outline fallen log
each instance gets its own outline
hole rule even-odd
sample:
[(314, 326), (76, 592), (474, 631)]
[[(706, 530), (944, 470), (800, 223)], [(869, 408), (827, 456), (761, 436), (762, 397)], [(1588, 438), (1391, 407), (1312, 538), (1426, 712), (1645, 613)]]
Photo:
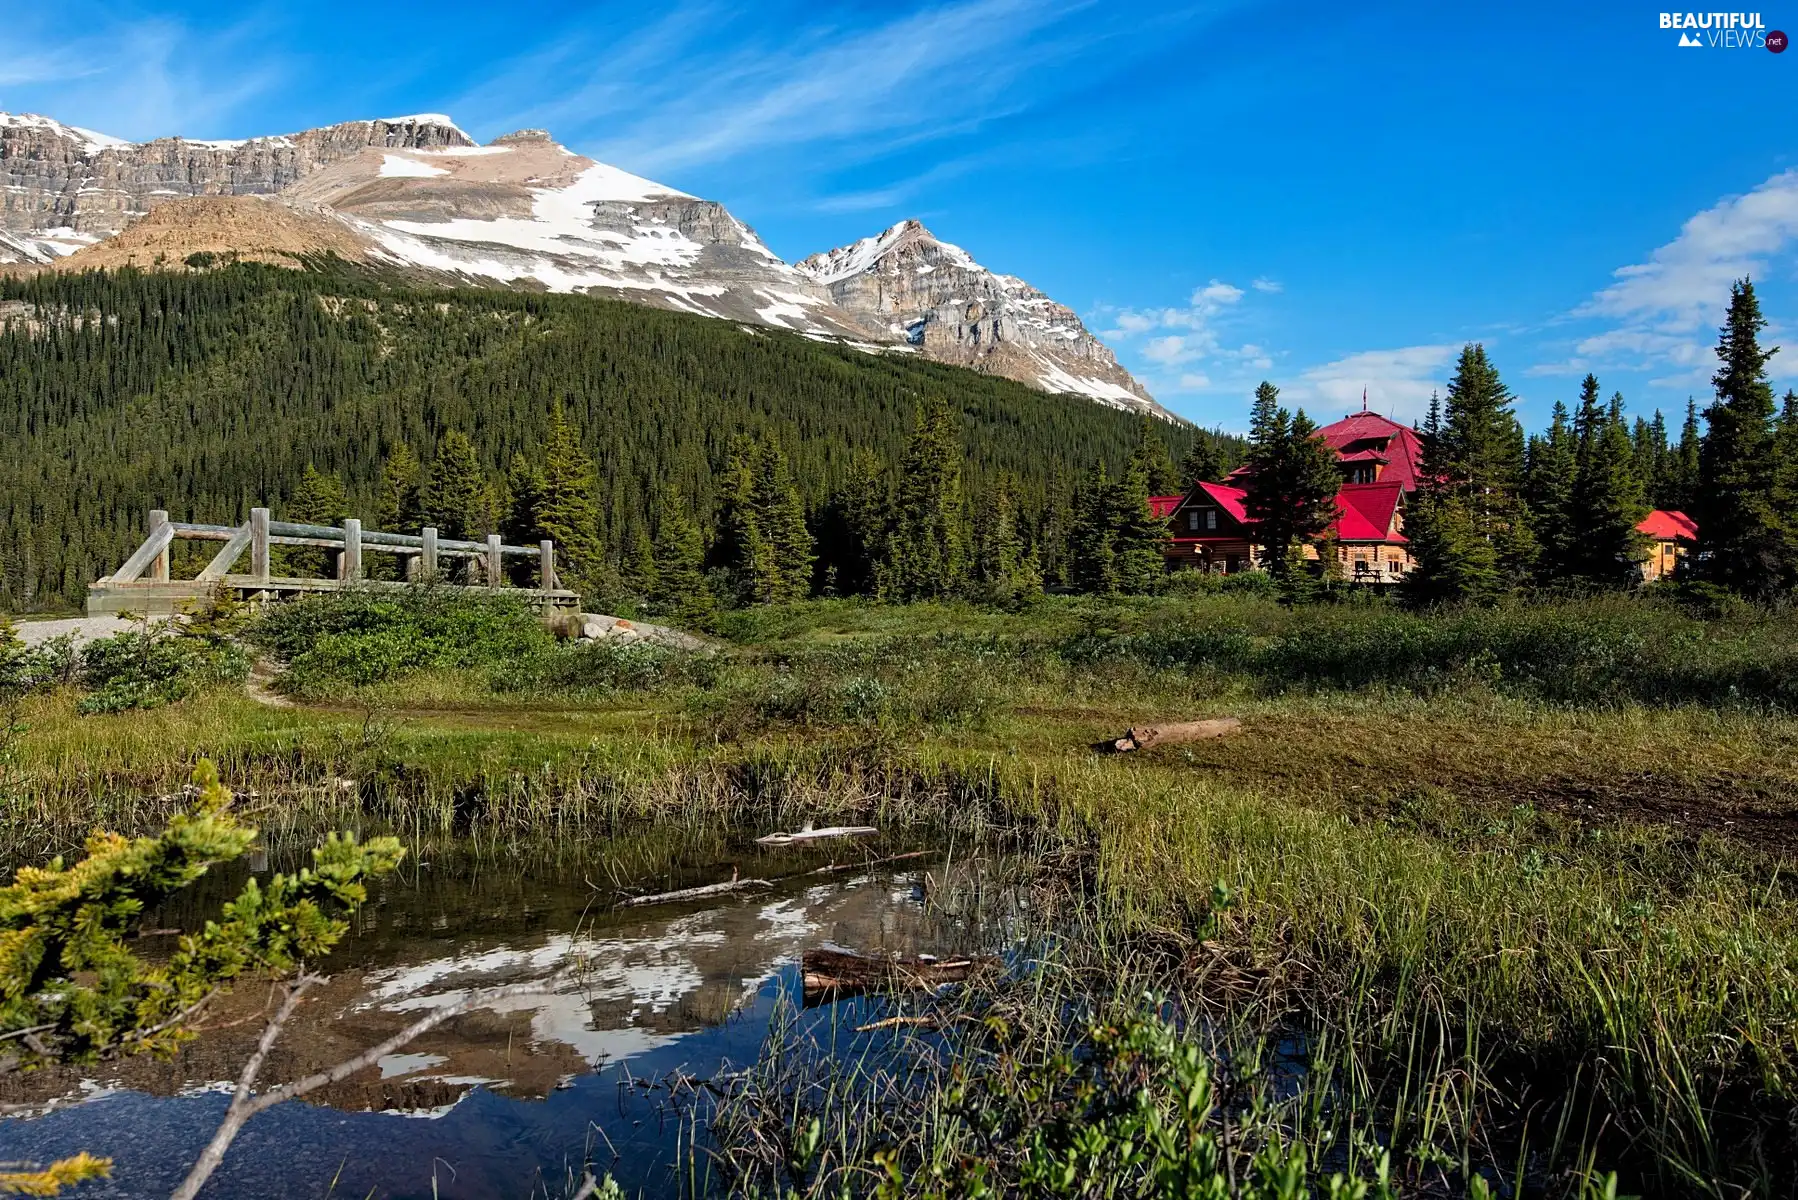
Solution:
[(809, 1008), (881, 990), (910, 991), (932, 991), (945, 984), (966, 981), (971, 975), (998, 962), (991, 955), (938, 959), (927, 955), (904, 959), (880, 959), (835, 950), (819, 949), (803, 952), (801, 965), (803, 1006)]
[(873, 826), (840, 826), (815, 829), (809, 827), (793, 833), (776, 832), (757, 839), (757, 845), (770, 846), (782, 846), (838, 838), (875, 835), (880, 831)]
[(911, 861), (923, 858), (940, 856), (943, 851), (933, 850), (920, 850), (857, 862), (833, 863), (810, 871), (811, 875), (823, 875), (860, 870), (864, 870), (879, 866), (905, 861)]
[(1225, 736), (1239, 731), (1242, 724), (1238, 717), (1219, 718), (1157, 726), (1135, 726), (1126, 731), (1121, 737), (1097, 743), (1095, 749), (1107, 753), (1124, 753), (1147, 749), (1157, 746), (1186, 743)]
[(637, 907), (702, 899), (744, 891), (771, 889), (774, 885), (770, 881), (762, 879), (733, 879), (727, 881), (656, 894), (627, 898), (619, 903), (619, 907)]

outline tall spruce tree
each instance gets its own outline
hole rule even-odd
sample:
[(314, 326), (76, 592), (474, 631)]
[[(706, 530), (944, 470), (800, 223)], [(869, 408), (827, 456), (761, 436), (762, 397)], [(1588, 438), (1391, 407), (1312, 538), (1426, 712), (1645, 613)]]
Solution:
[(1669, 451), (1665, 418), (1657, 408), (1652, 419), (1636, 418), (1630, 433), (1635, 477), (1641, 485), (1645, 501), (1658, 491), (1660, 481), (1665, 471)]
[(1557, 400), (1554, 405), (1549, 429), (1544, 436), (1532, 439), (1528, 456), (1528, 482), (1536, 539), (1539, 546), (1538, 576), (1545, 581), (1565, 579), (1573, 573), (1573, 494), (1578, 468), (1577, 442), (1565, 404)]
[(1440, 413), (1434, 403), (1424, 441), (1423, 482), (1406, 525), (1417, 567), (1406, 577), (1411, 596), (1422, 602), (1487, 599), (1514, 586), (1532, 570), (1537, 551), (1523, 494), (1524, 437), (1511, 408), (1512, 396), (1480, 344), (1468, 344), (1462, 352)]
[(419, 526), (421, 467), (417, 455), (405, 441), (394, 444), (383, 464), (379, 495), (375, 516), (377, 529), (388, 531), (411, 532)]
[(1598, 405), (1598, 381), (1589, 373), (1584, 382), (1576, 430), (1579, 441), (1570, 525), (1569, 576), (1593, 587), (1622, 588), (1640, 581), (1640, 564), (1647, 554), (1647, 541), (1635, 528), (1647, 510), (1642, 485), (1635, 472), (1636, 457), (1624, 419), (1620, 394), (1606, 408)]
[(558, 401), (552, 408), (548, 433), (544, 442), (541, 490), (536, 503), (536, 524), (543, 537), (554, 540), (566, 586), (592, 595), (611, 591), (614, 580), (608, 577), (602, 547), (599, 508), (595, 498), (597, 481), (594, 463), (582, 445), (580, 436)]
[(1174, 465), (1161, 429), (1163, 423), (1143, 412), (1140, 417), (1136, 446), (1132, 450), (1131, 467), (1143, 472), (1149, 495), (1170, 495), (1183, 491), (1180, 474)]
[(425, 523), (434, 526), (442, 537), (448, 539), (467, 539), (486, 532), (482, 527), (487, 501), (486, 482), (471, 442), (461, 431), (451, 430), (440, 436), (421, 492), (420, 507)]
[(862, 595), (874, 592), (876, 564), (883, 558), (891, 505), (885, 465), (874, 451), (861, 447), (852, 454), (844, 480), (826, 502), (819, 538), (819, 556), (825, 565), (831, 590), (840, 595)]
[(963, 453), (958, 419), (941, 396), (931, 398), (919, 405), (914, 430), (903, 459), (894, 496), (894, 514), (886, 558), (878, 569), (878, 590), (883, 597), (904, 600), (933, 599), (957, 595), (966, 587), (969, 567), (961, 481)]
[[(1318, 434), (1317, 427), (1301, 409), (1295, 416), (1277, 405), (1278, 388), (1265, 381), (1258, 387), (1251, 419), (1251, 437), (1244, 507), (1255, 523), (1255, 537), (1262, 547), (1263, 560), (1276, 575), (1286, 573), (1294, 561), (1303, 561), (1303, 547), (1315, 545), (1337, 517), (1336, 497), (1343, 483), (1336, 453)], [(1300, 559), (1294, 560), (1289, 552), (1294, 545), (1300, 546)]]
[(777, 439), (770, 435), (760, 440), (754, 458), (750, 499), (759, 531), (768, 548), (761, 571), (749, 577), (749, 590), (752, 601), (767, 604), (788, 603), (804, 599), (810, 592), (814, 558), (812, 537), (808, 529), (803, 502), (792, 480), (787, 459)]
[(975, 524), (975, 574), (978, 594), (985, 602), (1007, 606), (1015, 605), (1042, 593), (1042, 578), (1035, 551), (1026, 547), (1018, 516), (1015, 481), (1008, 476), (998, 480), (986, 493)]
[(1067, 539), (1067, 584), (1078, 592), (1102, 595), (1115, 594), (1119, 589), (1114, 531), (1114, 486), (1101, 459), (1082, 480), (1073, 497)]
[(1652, 501), (1655, 507), (1690, 514), (1694, 505), (1699, 481), (1702, 439), (1696, 403), (1689, 397), (1679, 441), (1669, 452)]
[(1743, 279), (1735, 283), (1716, 351), (1721, 364), (1712, 379), (1717, 398), (1705, 411), (1707, 432), (1701, 444), (1699, 482), (1691, 513), (1699, 528), (1695, 570), (1699, 577), (1753, 598), (1770, 599), (1790, 589), (1793, 574), (1782, 519), (1775, 502), (1776, 476), (1773, 392), (1765, 366), (1777, 349), (1762, 351), (1758, 335), (1765, 326), (1751, 280)]
[(1167, 537), (1166, 520), (1153, 516), (1149, 502), (1150, 482), (1147, 464), (1134, 455), (1119, 480), (1112, 486), (1106, 507), (1117, 591), (1140, 596), (1152, 592), (1166, 572), (1163, 550)]
[[(346, 490), (338, 475), (319, 472), (312, 463), (308, 463), (297, 488), (285, 507), (282, 517), (289, 522), (323, 526), (336, 526), (353, 514)], [(271, 568), (278, 574), (316, 576), (325, 574), (330, 565), (329, 552), (321, 549), (280, 547), (271, 555)]]
[(535, 544), (544, 537), (538, 522), (544, 488), (544, 475), (541, 467), (521, 453), (513, 453), (506, 475), (509, 503), (501, 531), (510, 542), (523, 545)]
[(1179, 484), (1175, 490), (1181, 493), (1187, 492), (1198, 482), (1219, 482), (1225, 474), (1224, 460), (1214, 435), (1202, 430), (1197, 432), (1191, 448), (1180, 464), (1179, 471)]
[(665, 499), (653, 544), (653, 578), (648, 592), (651, 600), (682, 623), (704, 628), (715, 613), (717, 600), (704, 575), (705, 544), (703, 536), (689, 506), (678, 493), (670, 492)]

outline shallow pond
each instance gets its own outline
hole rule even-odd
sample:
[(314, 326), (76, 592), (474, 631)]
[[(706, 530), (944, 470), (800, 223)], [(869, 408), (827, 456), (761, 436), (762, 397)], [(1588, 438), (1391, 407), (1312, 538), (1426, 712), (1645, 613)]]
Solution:
[[(742, 875), (779, 880), (771, 890), (699, 904), (618, 909), (619, 862), (606, 844), (529, 854), (428, 847), (381, 887), (326, 967), (331, 981), (311, 994), (262, 1071), (264, 1088), (353, 1056), (431, 1008), (487, 986), (547, 981), (546, 993), (508, 998), (441, 1026), (348, 1080), (253, 1117), (204, 1193), (220, 1197), (564, 1197), (578, 1182), (584, 1161), (613, 1174), (631, 1195), (678, 1195), (705, 1169), (706, 1083), (756, 1060), (774, 1022), (800, 1008), (798, 959), (806, 948), (835, 947), (875, 955), (948, 954), (999, 947), (1014, 904), (991, 864), (927, 858), (862, 868), (853, 864), (904, 847), (826, 845), (809, 855), (711, 843), (669, 856), (632, 890), (653, 891)], [(83, 1149), (115, 1158), (112, 1181), (80, 1186), (75, 1196), (167, 1196), (210, 1136), (271, 1002), (267, 985), (246, 983), (205, 1017), (206, 1032), (168, 1063), (135, 1058), (83, 1072), (55, 1071), (1, 1079), (0, 1161), (44, 1161)], [(803, 1011), (800, 1030), (831, 1039), (866, 1021), (879, 1001), (862, 999)], [(162, 915), (173, 924), (189, 924), (198, 911)]]

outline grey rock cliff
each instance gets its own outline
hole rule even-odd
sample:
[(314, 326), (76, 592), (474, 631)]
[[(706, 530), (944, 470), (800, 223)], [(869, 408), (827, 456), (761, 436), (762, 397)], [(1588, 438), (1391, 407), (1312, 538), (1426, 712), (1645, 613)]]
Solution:
[(798, 269), (827, 288), (836, 304), (873, 331), (905, 339), (931, 358), (973, 367), (1053, 391), (1081, 394), (1112, 406), (1167, 414), (1074, 313), (1017, 277), (990, 272), (959, 247), (940, 241), (916, 220), (906, 220), (876, 236), (800, 261)]

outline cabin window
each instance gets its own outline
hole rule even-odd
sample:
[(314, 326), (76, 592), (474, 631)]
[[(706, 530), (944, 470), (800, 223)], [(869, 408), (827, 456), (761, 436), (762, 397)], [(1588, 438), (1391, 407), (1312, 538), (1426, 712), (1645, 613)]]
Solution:
[(1192, 510), (1188, 512), (1188, 527), (1189, 531), (1197, 531), (1200, 527), (1200, 513), (1196, 510)]
[(1217, 511), (1209, 509), (1205, 513), (1205, 528), (1208, 530), (1217, 530)]
[(1357, 464), (1351, 468), (1349, 482), (1357, 484), (1364, 484), (1376, 482), (1376, 467), (1371, 464)]

